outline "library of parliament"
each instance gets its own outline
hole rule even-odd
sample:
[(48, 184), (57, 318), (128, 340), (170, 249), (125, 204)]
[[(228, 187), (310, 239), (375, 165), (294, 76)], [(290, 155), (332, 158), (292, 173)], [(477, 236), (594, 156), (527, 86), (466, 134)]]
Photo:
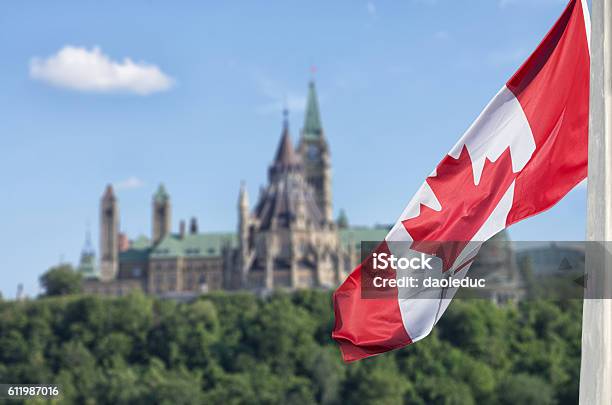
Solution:
[(310, 81), (304, 122), (296, 148), (292, 142), (286, 111), (278, 145), (267, 172), (267, 185), (262, 188), (255, 204), (251, 206), (245, 186), (241, 184), (237, 201), (237, 229), (233, 232), (215, 233), (199, 230), (196, 217), (187, 224), (181, 220), (178, 231), (171, 229), (172, 217), (171, 196), (162, 184), (153, 195), (151, 205), (152, 231), (150, 236), (131, 239), (121, 232), (119, 202), (111, 185), (106, 187), (100, 202), (100, 234), (99, 261), (89, 243), (82, 252), (78, 269), (84, 276), (85, 292), (107, 295), (124, 295), (135, 289), (163, 297), (188, 297), (215, 290), (247, 290), (263, 293), (275, 289), (330, 288), (339, 285), (358, 262), (360, 241), (383, 240), (389, 227), (350, 227), (343, 211), (334, 221), (332, 203), (331, 155), (321, 120), (314, 81)]

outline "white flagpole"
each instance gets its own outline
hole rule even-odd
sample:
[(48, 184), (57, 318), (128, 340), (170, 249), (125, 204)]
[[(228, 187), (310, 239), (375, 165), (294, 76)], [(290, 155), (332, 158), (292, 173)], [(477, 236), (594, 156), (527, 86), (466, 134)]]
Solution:
[(606, 242), (612, 239), (612, 65), (612, 0), (593, 0), (591, 11), (592, 20), (591, 43), (590, 105), (588, 154), (589, 158), (588, 175), (587, 242), (587, 254), (586, 261), (587, 273), (585, 297), (583, 305), (581, 370), (580, 377), (580, 405), (612, 405), (612, 299), (604, 299), (611, 298), (612, 269), (611, 250)]

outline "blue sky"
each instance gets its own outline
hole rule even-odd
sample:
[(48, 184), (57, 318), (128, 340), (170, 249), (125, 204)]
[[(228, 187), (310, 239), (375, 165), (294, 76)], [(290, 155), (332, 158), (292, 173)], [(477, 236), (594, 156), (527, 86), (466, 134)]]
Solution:
[[(148, 1), (3, 2), (0, 6), (0, 49), (3, 55), (0, 67), (0, 179), (2, 186), (0, 226), (0, 290), (5, 297), (13, 297), (18, 283), (23, 283), (30, 295), (38, 293), (38, 275), (62, 259), (76, 263), (89, 223), (97, 248), (98, 202), (106, 183), (115, 183), (120, 204), (122, 230), (131, 237), (150, 233), (150, 204), (153, 191), (162, 180), (172, 196), (174, 228), (180, 219), (197, 215), (201, 230), (234, 230), (239, 182), (245, 180), (253, 201), (280, 136), (282, 100), (289, 102), (292, 134), (296, 140), (302, 123), (304, 102), (311, 65), (315, 65), (322, 117), (332, 152), (335, 209), (345, 208), (352, 224), (391, 223), (396, 219), (418, 186), (535, 46), (560, 14), (566, 2), (555, 0), (462, 0), (227, 2)], [(578, 188), (551, 211), (510, 228), (512, 237), (519, 240), (577, 240), (584, 239), (586, 188)], [(88, 55), (114, 73), (117, 83), (86, 81), (92, 69), (62, 77), (63, 61)]]

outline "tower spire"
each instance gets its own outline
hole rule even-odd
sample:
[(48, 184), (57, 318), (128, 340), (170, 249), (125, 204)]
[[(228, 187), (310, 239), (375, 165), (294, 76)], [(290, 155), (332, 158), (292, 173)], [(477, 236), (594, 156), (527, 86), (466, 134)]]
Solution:
[(283, 111), (283, 127), (280, 141), (275, 155), (274, 164), (276, 166), (283, 166), (293, 165), (298, 163), (298, 157), (295, 152), (294, 149), (289, 130), (288, 113), (288, 109), (285, 108)]
[(304, 125), (302, 135), (306, 137), (321, 137), (323, 133), (319, 109), (318, 100), (314, 79), (311, 79), (309, 83), (308, 95), (306, 109)]
[(328, 224), (333, 224), (332, 211), (331, 178), (331, 161), (330, 153), (326, 138), (322, 126), (316, 90), (314, 80), (310, 80), (308, 87), (308, 97), (307, 101), (304, 125), (300, 137), (298, 151), (300, 155), (304, 170), (305, 178), (315, 191), (317, 203)]
[(89, 221), (86, 225), (85, 242), (83, 248), (83, 252), (86, 253), (92, 253), (95, 251), (94, 250), (91, 238), (91, 231)]
[(282, 112), (283, 116), (283, 130), (284, 132), (288, 132), (289, 130), (289, 114), (288, 103), (286, 99), (285, 98), (283, 110)]
[(269, 168), (268, 174), (271, 182), (276, 178), (278, 174), (288, 170), (301, 170), (301, 159), (294, 149), (289, 130), (288, 115), (288, 109), (283, 109), (283, 127), (280, 141), (272, 164)]
[(87, 223), (86, 228), (85, 242), (82, 250), (78, 267), (78, 271), (85, 277), (97, 277), (97, 270), (95, 260), (95, 252), (91, 240), (91, 235), (89, 223)]

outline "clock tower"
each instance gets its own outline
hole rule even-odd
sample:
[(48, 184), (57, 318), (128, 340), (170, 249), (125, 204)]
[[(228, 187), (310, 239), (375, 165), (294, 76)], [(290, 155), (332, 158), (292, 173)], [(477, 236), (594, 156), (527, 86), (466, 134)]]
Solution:
[(323, 131), (314, 81), (309, 82), (308, 97), (304, 124), (299, 142), (298, 151), (302, 159), (306, 180), (314, 189), (317, 203), (326, 223), (333, 224), (331, 181), (331, 164), (329, 148)]

